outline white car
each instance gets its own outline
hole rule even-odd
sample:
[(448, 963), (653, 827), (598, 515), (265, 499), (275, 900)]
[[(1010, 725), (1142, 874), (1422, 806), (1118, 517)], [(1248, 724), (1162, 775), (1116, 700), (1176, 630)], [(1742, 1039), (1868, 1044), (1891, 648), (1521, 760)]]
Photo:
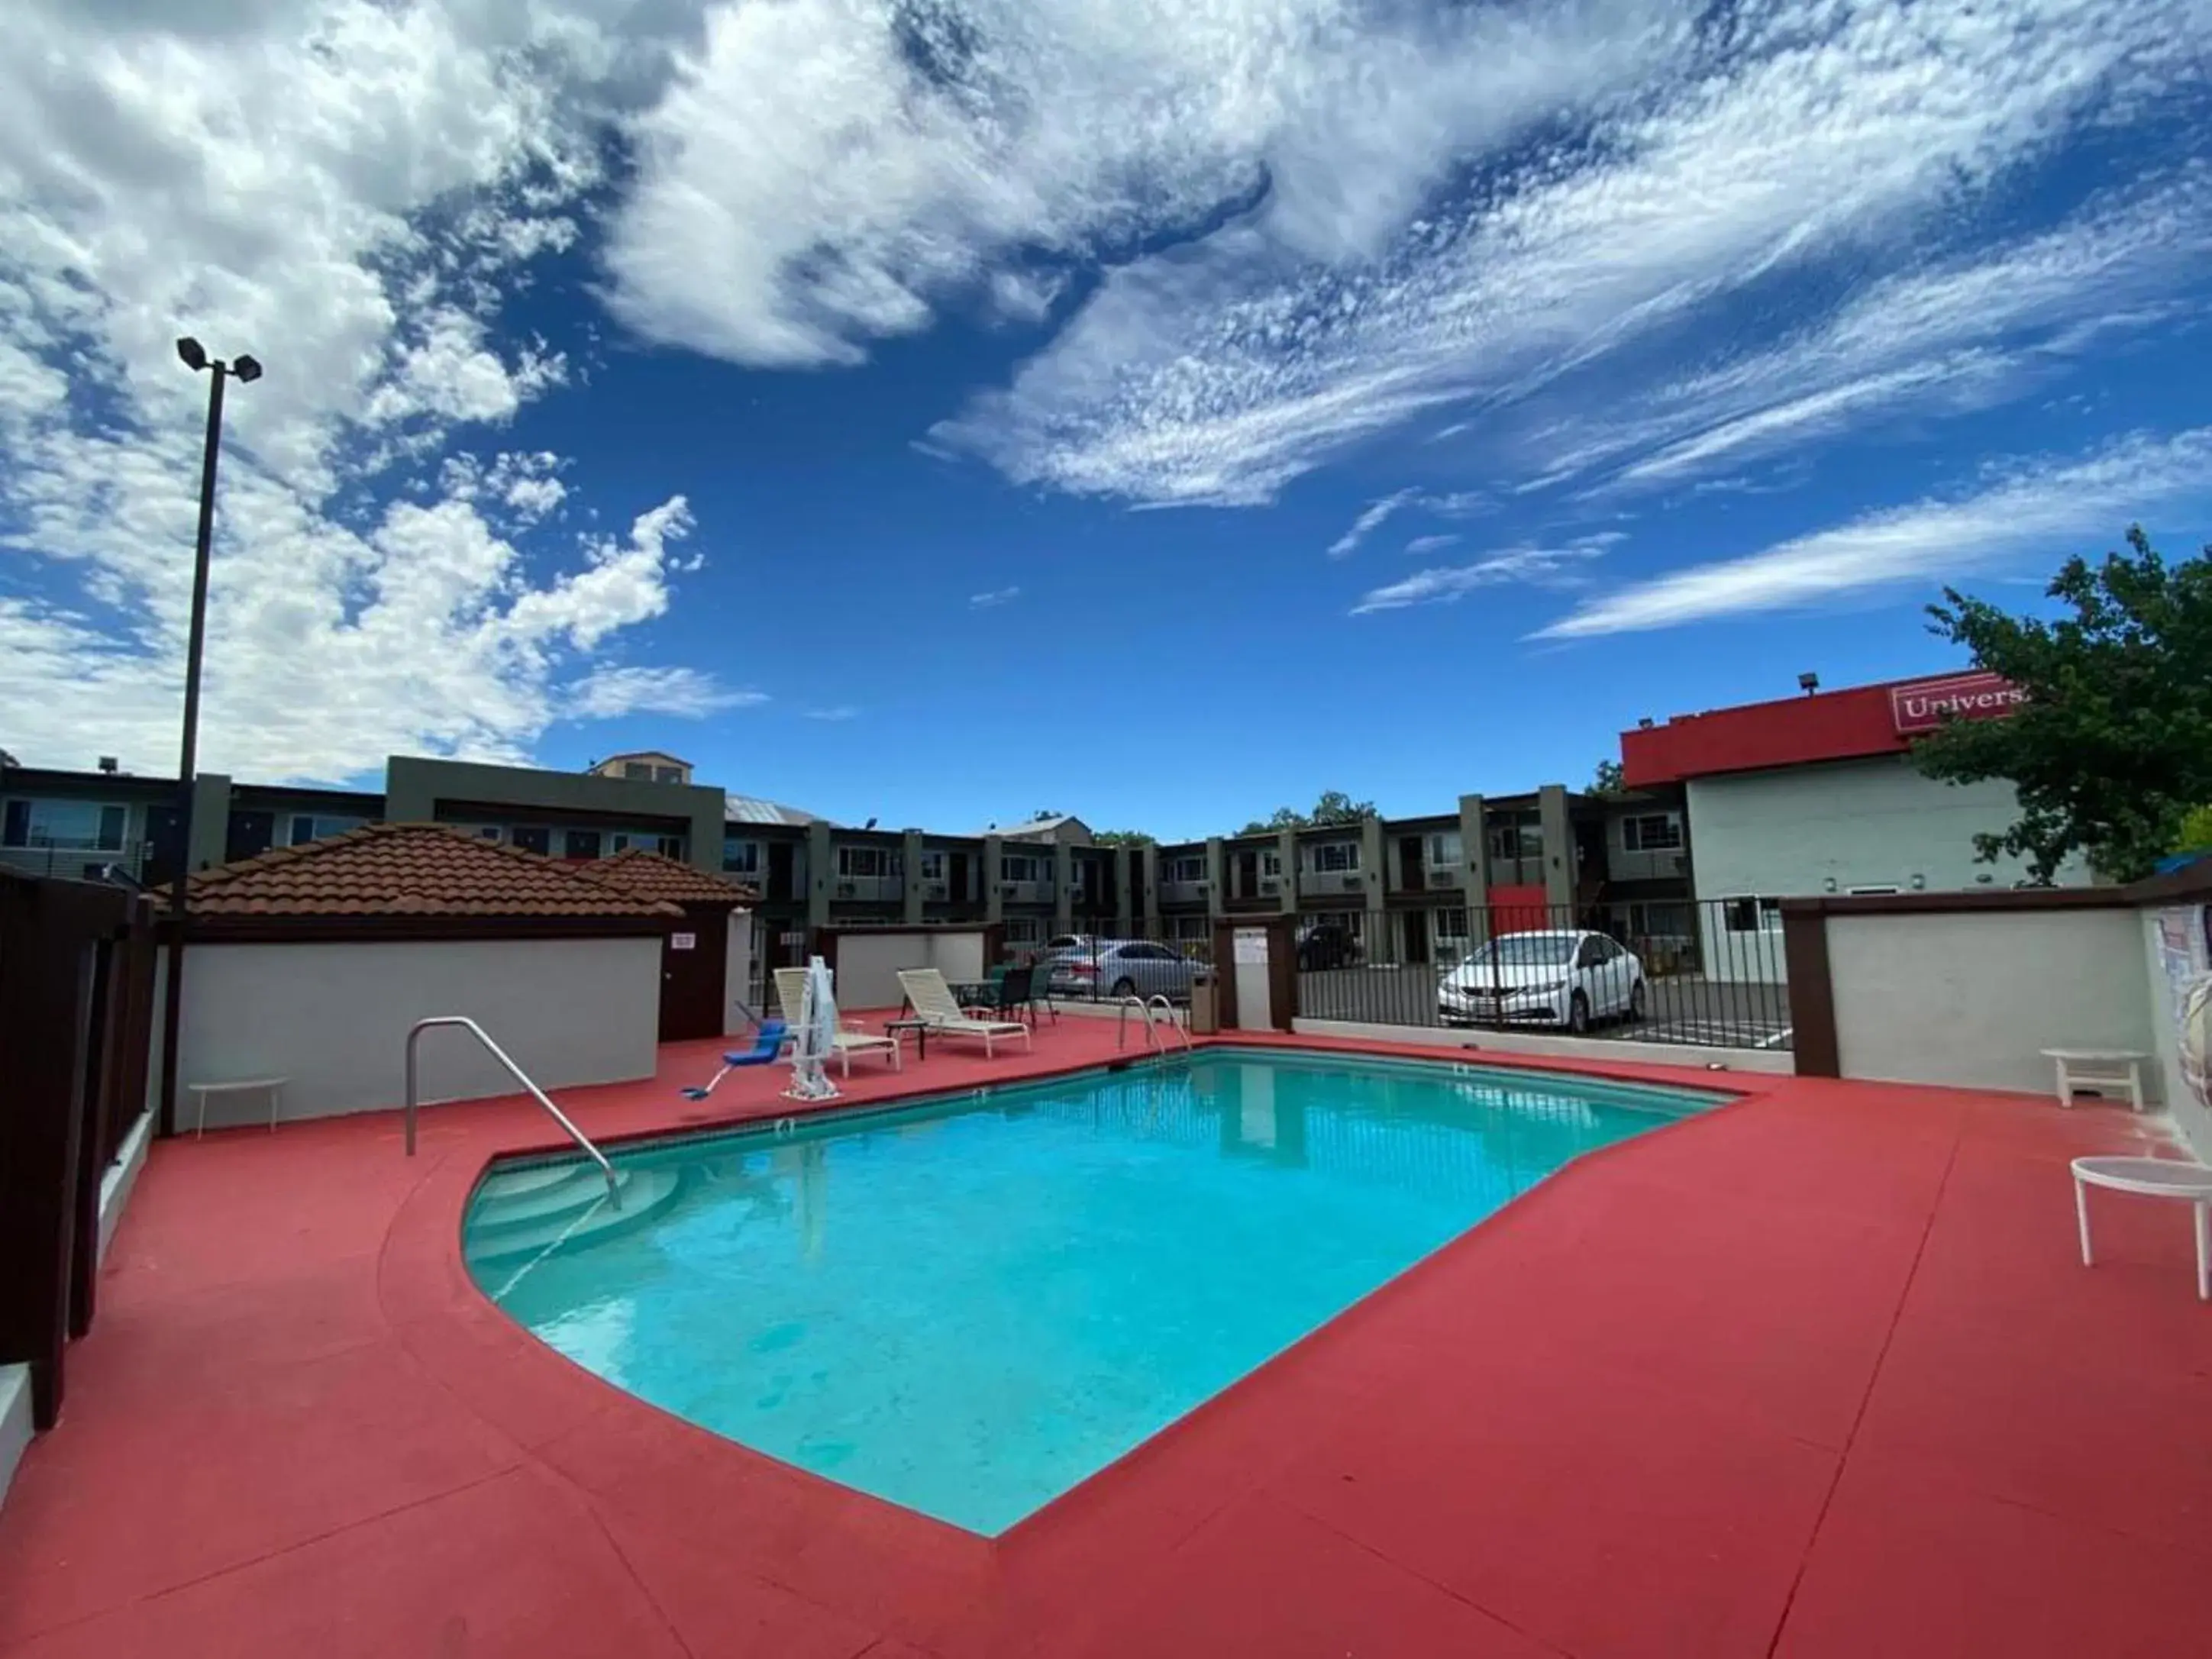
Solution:
[(1601, 933), (1559, 930), (1506, 933), (1472, 951), (1439, 981), (1438, 1014), (1443, 1024), (1491, 1024), (1526, 1020), (1556, 1024), (1578, 1032), (1587, 1031), (1596, 1020), (1617, 1016), (1639, 1021), (1644, 1015), (1646, 994), (1644, 970), (1637, 956)]

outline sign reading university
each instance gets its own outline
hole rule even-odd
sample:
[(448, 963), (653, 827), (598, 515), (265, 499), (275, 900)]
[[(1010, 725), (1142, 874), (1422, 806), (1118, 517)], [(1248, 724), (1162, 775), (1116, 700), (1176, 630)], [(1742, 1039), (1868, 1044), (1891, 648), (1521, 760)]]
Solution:
[(2028, 700), (2027, 691), (1993, 672), (1978, 672), (1894, 686), (1890, 692), (1894, 730), (1902, 736), (1935, 730), (1947, 718), (1982, 719), (2005, 716)]

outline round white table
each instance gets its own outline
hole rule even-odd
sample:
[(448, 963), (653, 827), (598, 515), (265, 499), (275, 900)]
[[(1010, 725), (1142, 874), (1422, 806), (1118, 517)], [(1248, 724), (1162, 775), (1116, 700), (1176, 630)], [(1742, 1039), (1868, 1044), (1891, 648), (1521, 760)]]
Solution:
[(2083, 1264), (2094, 1266), (2087, 1195), (2087, 1187), (2095, 1186), (2129, 1194), (2185, 1200), (2193, 1204), (2199, 1299), (2212, 1301), (2212, 1167), (2184, 1160), (2137, 1157), (2110, 1156), (2079, 1158), (2072, 1161)]

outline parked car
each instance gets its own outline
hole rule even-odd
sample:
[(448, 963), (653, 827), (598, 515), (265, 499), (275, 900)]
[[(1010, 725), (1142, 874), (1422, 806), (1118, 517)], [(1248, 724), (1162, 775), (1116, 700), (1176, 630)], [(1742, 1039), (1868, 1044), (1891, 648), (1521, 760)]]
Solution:
[(1094, 939), (1079, 946), (1055, 951), (1049, 945), (1043, 958), (1050, 963), (1049, 988), (1054, 995), (1085, 997), (1164, 994), (1176, 1001), (1188, 1000), (1195, 975), (1205, 967), (1167, 945), (1149, 941)]
[(1527, 1020), (1557, 1024), (1580, 1033), (1605, 1018), (1644, 1018), (1647, 995), (1644, 965), (1635, 955), (1606, 935), (1585, 930), (1549, 930), (1505, 933), (1470, 952), (1438, 981), (1438, 1014), (1444, 1024), (1487, 1024)]
[(1334, 921), (1318, 921), (1306, 924), (1296, 936), (1297, 966), (1308, 970), (1343, 968), (1358, 964), (1360, 957), (1359, 941), (1344, 923)]

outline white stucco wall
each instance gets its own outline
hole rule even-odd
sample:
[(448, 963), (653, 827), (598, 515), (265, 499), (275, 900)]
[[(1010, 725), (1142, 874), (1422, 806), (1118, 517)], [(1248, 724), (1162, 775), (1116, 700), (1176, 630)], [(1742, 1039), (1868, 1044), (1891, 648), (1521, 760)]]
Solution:
[[(179, 1083), (287, 1076), (283, 1116), (301, 1118), (398, 1107), (404, 1101), (404, 1048), (408, 1028), (422, 1017), (459, 1013), (473, 1018), (545, 1089), (649, 1078), (655, 1069), (661, 941), (653, 937), (631, 939), (193, 945), (186, 962)], [(420, 1081), (424, 1101), (477, 1098), (516, 1092), (513, 1080), (463, 1031), (434, 1031), (422, 1038)], [(265, 1099), (246, 1096), (210, 1102), (208, 1123), (265, 1121)], [(195, 1121), (190, 1097), (180, 1093), (179, 1127)]]
[[(2017, 817), (2017, 796), (2008, 782), (1954, 785), (1927, 778), (1901, 755), (1690, 780), (1686, 791), (1702, 946), (1709, 977), (1729, 980), (1784, 980), (1779, 917), (1759, 933), (1732, 933), (1725, 927), (1720, 902), (1735, 896), (1803, 896), (1884, 886), (1903, 892), (2009, 888), (2027, 876), (2025, 863), (2009, 859), (1991, 865), (1976, 861), (1972, 836), (2004, 829)], [(2060, 872), (2063, 885), (2086, 882), (2087, 872), (2075, 864)]]
[(837, 939), (836, 995), (841, 1009), (885, 1009), (899, 1007), (904, 996), (896, 977), (898, 970), (936, 967), (949, 982), (975, 981), (984, 978), (983, 936), (981, 929), (957, 932), (889, 932), (841, 934)]
[[(2008, 782), (1951, 785), (1924, 777), (1903, 756), (1693, 779), (1686, 786), (1696, 892), (1701, 901), (1737, 895), (1808, 896), (1863, 886), (1887, 885), (1909, 891), (1917, 875), (1930, 892), (2011, 886), (2026, 877), (2026, 866), (2018, 860), (1977, 863), (1972, 838), (1978, 832), (2002, 830), (2017, 817), (2017, 798)], [(2062, 884), (2079, 884), (2087, 873), (2075, 866), (2061, 873)]]
[[(2140, 915), (2129, 908), (1832, 915), (1826, 920), (1841, 1073), (1852, 1078), (2051, 1093), (2054, 1069), (2039, 1051), (2055, 1047), (2152, 1050), (2152, 999)], [(2145, 1076), (2146, 1095), (2157, 1094), (2159, 1079)]]

